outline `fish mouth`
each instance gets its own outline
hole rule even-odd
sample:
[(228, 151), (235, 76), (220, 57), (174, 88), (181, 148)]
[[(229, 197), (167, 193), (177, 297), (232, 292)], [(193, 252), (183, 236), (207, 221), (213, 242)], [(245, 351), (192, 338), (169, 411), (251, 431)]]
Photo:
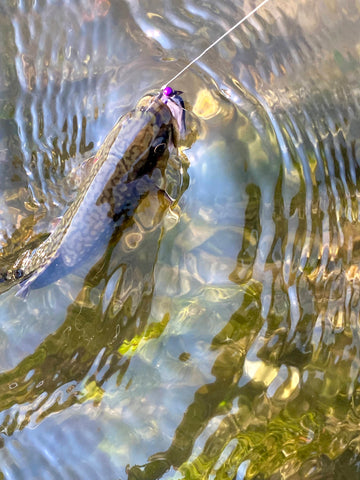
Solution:
[(186, 130), (185, 115), (185, 107), (184, 102), (180, 94), (184, 92), (178, 91), (174, 91), (174, 94), (170, 97), (166, 97), (163, 93), (160, 99), (167, 105), (171, 113), (177, 124), (181, 139), (185, 137)]
[[(173, 91), (170, 96), (164, 94), (162, 89), (162, 92), (156, 91), (152, 91), (145, 95), (142, 99), (137, 106), (146, 105), (147, 109), (151, 107), (152, 102), (156, 99), (168, 107), (173, 118), (175, 122), (180, 139), (184, 141), (186, 134), (186, 120), (185, 115), (186, 111), (184, 102), (181, 96), (183, 92), (178, 90)], [(149, 100), (150, 98), (150, 104), (145, 105)]]

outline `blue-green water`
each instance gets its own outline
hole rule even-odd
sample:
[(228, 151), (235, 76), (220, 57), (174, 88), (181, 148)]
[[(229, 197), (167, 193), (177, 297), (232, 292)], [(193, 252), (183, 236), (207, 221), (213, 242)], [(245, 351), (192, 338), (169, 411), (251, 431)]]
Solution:
[[(275, 480), (360, 478), (359, 457), (359, 145), (359, 3), (355, 1), (271, 1), (175, 82), (188, 106), (188, 125), (195, 131), (182, 160), (188, 167), (180, 203), (170, 212), (154, 199), (142, 203), (134, 219), (102, 261), (20, 299), (13, 288), (0, 296), (0, 479), (147, 479), (239, 479)], [(68, 173), (96, 151), (120, 115), (129, 111), (143, 94), (162, 85), (256, 4), (252, 2), (152, 2), (83, 0), (75, 2), (2, 2), (0, 23), (0, 219), (1, 265), (5, 265), (22, 249), (38, 243), (73, 199), (74, 189)]]

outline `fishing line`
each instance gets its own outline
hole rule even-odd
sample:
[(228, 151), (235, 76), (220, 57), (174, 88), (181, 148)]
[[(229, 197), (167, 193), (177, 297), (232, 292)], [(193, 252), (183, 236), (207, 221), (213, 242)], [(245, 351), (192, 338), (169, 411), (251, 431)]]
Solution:
[(234, 30), (255, 13), (270, 0), (263, 0), (261, 3), (246, 15), (239, 21), (216, 40), (209, 46), (199, 55), (195, 58), (189, 63), (179, 72), (160, 88), (163, 90), (171, 83), (175, 80), (181, 75), (192, 65), (196, 62), (202, 57), (211, 49)]

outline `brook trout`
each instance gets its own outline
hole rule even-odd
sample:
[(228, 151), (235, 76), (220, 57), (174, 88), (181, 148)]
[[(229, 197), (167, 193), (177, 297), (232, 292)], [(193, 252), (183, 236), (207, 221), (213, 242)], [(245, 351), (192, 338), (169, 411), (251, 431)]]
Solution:
[(184, 104), (178, 92), (167, 89), (156, 96), (147, 96), (140, 100), (135, 109), (124, 116), (117, 122), (92, 161), (92, 165), (76, 199), (68, 209), (55, 229), (45, 241), (33, 250), (28, 250), (19, 257), (11, 268), (5, 272), (0, 273), (0, 287), (4, 290), (15, 284), (21, 283), (17, 296), (25, 296), (30, 288), (40, 288), (53, 282), (67, 274), (102, 249), (106, 248), (116, 227), (131, 216), (142, 195), (157, 187), (152, 177), (155, 169), (159, 169), (163, 175), (170, 155), (177, 150), (180, 138), (185, 130)]

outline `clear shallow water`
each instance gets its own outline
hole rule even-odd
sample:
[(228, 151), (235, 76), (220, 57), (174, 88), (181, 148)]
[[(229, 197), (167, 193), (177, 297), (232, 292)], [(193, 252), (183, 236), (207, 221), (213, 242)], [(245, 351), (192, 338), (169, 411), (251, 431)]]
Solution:
[[(23, 302), (12, 289), (0, 296), (0, 416), (2, 440), (0, 468), (4, 478), (120, 479), (212, 479), (334, 479), (358, 477), (359, 351), (358, 197), (359, 159), (359, 3), (352, 2), (271, 2), (175, 83), (191, 107), (198, 126), (198, 137), (187, 153), (190, 183), (172, 216), (154, 201), (143, 205), (133, 226), (124, 232), (106, 264), (105, 276), (95, 267), (34, 292)], [(0, 90), (0, 120), (1, 228), (4, 260), (49, 228), (54, 218), (62, 214), (73, 193), (66, 174), (95, 151), (120, 115), (130, 110), (144, 93), (161, 85), (255, 5), (251, 2), (163, 2), (82, 2), (3, 3)], [(128, 242), (146, 222), (149, 227), (136, 249), (127, 248)]]

